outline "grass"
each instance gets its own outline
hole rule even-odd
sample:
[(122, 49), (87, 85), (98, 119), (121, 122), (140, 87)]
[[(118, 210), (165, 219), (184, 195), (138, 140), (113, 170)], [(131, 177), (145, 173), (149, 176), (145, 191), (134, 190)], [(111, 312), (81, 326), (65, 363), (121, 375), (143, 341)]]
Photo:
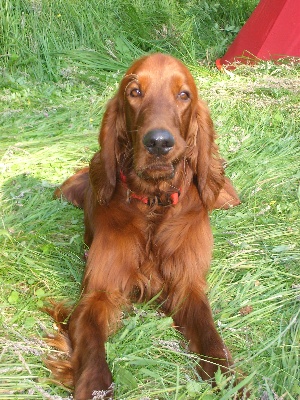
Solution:
[(0, 0), (0, 16), (2, 23), (0, 27), (0, 47), (1, 51), (0, 64), (8, 74), (13, 71), (20, 71), (40, 80), (59, 80), (69, 73), (70, 59), (77, 58), (82, 53), (96, 53), (103, 60), (109, 56), (109, 69), (121, 66), (126, 66), (137, 56), (149, 51), (159, 51), (170, 52), (188, 62), (198, 59), (206, 59), (213, 63), (216, 56), (221, 55), (257, 4), (258, 0), (229, 0), (230, 8), (227, 0), (209, 1), (153, 0), (142, 0), (124, 1), (108, 0), (101, 2), (94, 0), (57, 1), (41, 0)]
[[(106, 102), (114, 92), (131, 55), (136, 56), (151, 49), (169, 51), (183, 59), (191, 67), (201, 95), (208, 103), (218, 132), (221, 153), (228, 161), (227, 175), (231, 177), (241, 196), (242, 205), (229, 211), (214, 211), (211, 217), (215, 240), (214, 257), (209, 278), (209, 295), (217, 327), (232, 353), (238, 368), (251, 383), (254, 399), (300, 399), (299, 333), (299, 285), (300, 235), (299, 212), (300, 199), (299, 178), (300, 141), (299, 106), (300, 69), (298, 65), (265, 63), (252, 68), (240, 67), (230, 75), (218, 73), (211, 64), (215, 56), (219, 56), (254, 6), (241, 1), (231, 2), (226, 14), (225, 2), (162, 2), (162, 12), (158, 13), (158, 3), (106, 1), (106, 8), (97, 2), (69, 2), (21, 1), (2, 2), (1, 15), (7, 22), (1, 44), (3, 50), (0, 113), (1, 222), (0, 311), (0, 399), (68, 399), (70, 394), (49, 381), (49, 372), (41, 362), (49, 350), (42, 340), (45, 331), (53, 331), (52, 321), (40, 309), (48, 297), (76, 300), (79, 295), (81, 275), (84, 268), (82, 235), (83, 231), (82, 211), (64, 202), (52, 200), (53, 189), (77, 168), (87, 163), (97, 147), (97, 131)], [(108, 359), (116, 383), (116, 399), (233, 399), (235, 389), (224, 389), (224, 378), (218, 375), (219, 393), (197, 378), (194, 372), (195, 357), (187, 352), (183, 339), (172, 329), (170, 319), (161, 315), (152, 303), (140, 306), (124, 316), (121, 329), (107, 344)], [(111, 19), (111, 32), (92, 29), (103, 15)], [(128, 17), (121, 23), (121, 15), (139, 16), (133, 28)], [(23, 30), (19, 22), (23, 12), (28, 23)], [(62, 31), (61, 22), (65, 15), (69, 16)], [(108, 56), (111, 49), (115, 52), (114, 63)], [(110, 48), (104, 40), (113, 40)]]

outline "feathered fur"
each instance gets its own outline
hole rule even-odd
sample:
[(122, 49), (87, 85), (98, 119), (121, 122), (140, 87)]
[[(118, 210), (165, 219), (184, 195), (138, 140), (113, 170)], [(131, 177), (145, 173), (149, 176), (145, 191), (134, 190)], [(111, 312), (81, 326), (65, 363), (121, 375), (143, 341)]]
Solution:
[[(120, 84), (118, 92), (108, 104), (103, 120), (99, 137), (100, 150), (93, 157), (89, 167), (78, 172), (64, 183), (55, 193), (58, 198), (61, 194), (75, 205), (84, 208), (85, 220), (85, 242), (90, 247), (82, 287), (82, 297), (72, 313), (62, 305), (47, 310), (59, 322), (60, 332), (50, 343), (69, 353), (69, 360), (48, 363), (56, 378), (67, 385), (73, 384), (75, 400), (90, 399), (94, 390), (108, 390), (107, 397), (111, 396), (112, 377), (105, 359), (104, 344), (109, 334), (117, 325), (122, 307), (126, 306), (131, 302), (157, 297), (165, 313), (173, 316), (175, 325), (186, 337), (190, 344), (191, 350), (203, 356), (199, 361), (199, 373), (205, 379), (213, 377), (219, 365), (223, 373), (231, 369), (231, 357), (215, 328), (206, 294), (206, 275), (209, 270), (213, 241), (208, 212), (214, 208), (225, 208), (239, 204), (239, 199), (229, 179), (224, 177), (222, 163), (215, 140), (216, 136), (208, 109), (198, 95), (195, 83), (188, 69), (178, 60), (166, 55), (154, 54), (138, 60), (130, 67)], [(165, 154), (154, 155), (145, 147), (144, 136), (155, 129), (168, 131), (175, 140), (172, 149)], [(170, 204), (170, 196), (175, 193), (179, 196), (177, 204)], [(147, 198), (148, 204), (143, 203), (140, 198)]]

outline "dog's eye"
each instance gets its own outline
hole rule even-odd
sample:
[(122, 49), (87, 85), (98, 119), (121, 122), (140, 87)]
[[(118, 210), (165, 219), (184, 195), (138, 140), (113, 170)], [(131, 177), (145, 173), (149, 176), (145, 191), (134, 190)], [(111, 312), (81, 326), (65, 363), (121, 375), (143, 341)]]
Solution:
[(141, 97), (142, 95), (141, 91), (137, 88), (135, 88), (131, 90), (129, 94), (130, 94), (131, 97)]
[(190, 93), (187, 91), (183, 91), (179, 93), (178, 96), (180, 99), (181, 100), (185, 101), (190, 99)]

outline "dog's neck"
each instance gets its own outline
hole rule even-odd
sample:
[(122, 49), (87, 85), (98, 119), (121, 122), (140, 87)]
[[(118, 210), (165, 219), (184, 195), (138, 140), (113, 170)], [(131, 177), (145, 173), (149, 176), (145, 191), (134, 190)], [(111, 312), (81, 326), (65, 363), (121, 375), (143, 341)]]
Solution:
[(127, 190), (127, 200), (129, 203), (132, 199), (136, 199), (149, 206), (153, 206), (155, 205), (162, 206), (166, 206), (175, 205), (178, 203), (180, 194), (180, 189), (175, 191), (171, 193), (166, 193), (159, 196), (150, 196), (140, 195), (130, 190), (127, 184), (127, 179), (125, 175), (121, 170), (120, 173), (120, 177), (121, 181)]

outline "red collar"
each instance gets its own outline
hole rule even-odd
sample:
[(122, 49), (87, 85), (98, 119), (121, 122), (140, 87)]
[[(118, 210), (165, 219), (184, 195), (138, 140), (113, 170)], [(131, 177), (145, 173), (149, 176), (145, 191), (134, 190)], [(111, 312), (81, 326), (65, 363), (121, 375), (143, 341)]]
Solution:
[(142, 196), (135, 193), (128, 189), (126, 177), (122, 171), (120, 171), (120, 175), (122, 183), (124, 184), (127, 189), (128, 193), (127, 191), (128, 200), (132, 199), (137, 199), (146, 204), (150, 206), (155, 204), (165, 206), (172, 205), (176, 205), (178, 202), (180, 194), (180, 190), (169, 195), (170, 203), (171, 204), (166, 204), (161, 201), (160, 197), (157, 196), (151, 197)]

